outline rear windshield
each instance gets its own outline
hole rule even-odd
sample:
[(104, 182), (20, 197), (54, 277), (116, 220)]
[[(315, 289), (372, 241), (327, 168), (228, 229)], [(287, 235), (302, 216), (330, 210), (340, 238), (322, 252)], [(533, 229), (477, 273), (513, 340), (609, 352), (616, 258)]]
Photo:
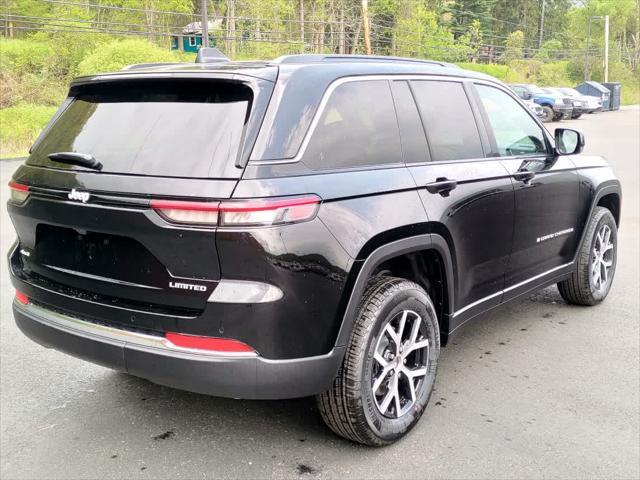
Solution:
[(35, 147), (27, 164), (67, 169), (84, 169), (80, 167), (52, 161), (46, 155), (56, 152), (75, 152), (91, 155), (103, 165), (102, 172), (175, 177), (219, 178), (240, 175), (241, 169), (228, 168), (234, 165), (239, 152), (252, 101), (252, 90), (244, 85), (232, 82), (189, 80), (169, 80), (116, 82), (112, 83), (87, 85), (77, 88), (70, 104), (57, 119), (51, 128)]

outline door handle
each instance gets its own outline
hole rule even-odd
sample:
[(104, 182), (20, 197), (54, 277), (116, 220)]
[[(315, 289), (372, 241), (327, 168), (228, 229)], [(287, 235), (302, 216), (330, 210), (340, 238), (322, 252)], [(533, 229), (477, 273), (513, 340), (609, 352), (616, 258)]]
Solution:
[(438, 177), (435, 182), (427, 183), (426, 188), (428, 192), (433, 194), (438, 193), (444, 197), (449, 196), (449, 192), (457, 187), (457, 181), (448, 179), (445, 177)]
[(536, 176), (536, 173), (532, 171), (521, 171), (513, 173), (513, 176), (515, 179), (524, 183), (527, 184)]

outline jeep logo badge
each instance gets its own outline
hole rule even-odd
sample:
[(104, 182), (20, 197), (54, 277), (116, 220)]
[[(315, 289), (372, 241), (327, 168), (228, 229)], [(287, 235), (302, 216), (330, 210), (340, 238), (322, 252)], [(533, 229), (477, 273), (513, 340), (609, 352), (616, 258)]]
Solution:
[(82, 202), (83, 203), (87, 203), (90, 197), (90, 193), (86, 192), (79, 191), (74, 188), (72, 188), (71, 192), (68, 193), (68, 198), (71, 200), (77, 200)]

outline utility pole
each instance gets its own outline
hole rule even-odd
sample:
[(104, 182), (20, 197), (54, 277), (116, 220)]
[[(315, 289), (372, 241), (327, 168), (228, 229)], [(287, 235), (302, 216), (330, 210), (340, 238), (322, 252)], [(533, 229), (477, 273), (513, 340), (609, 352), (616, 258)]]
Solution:
[(202, 20), (201, 24), (202, 28), (201, 27), (202, 35), (202, 47), (205, 48), (209, 47), (209, 40), (208, 23), (207, 4), (207, 0), (202, 0), (201, 4), (202, 6)]
[(541, 12), (540, 25), (539, 32), (538, 49), (540, 49), (542, 45), (543, 40), (544, 20), (545, 12), (546, 0), (541, 0), (542, 3), (541, 8)]
[(304, 0), (300, 0), (299, 4), (300, 26), (300, 31), (301, 53), (305, 54), (305, 35), (304, 12)]
[(362, 18), (364, 34), (365, 48), (365, 53), (370, 56), (372, 53), (370, 35), (370, 29), (368, 7), (368, 0), (362, 0)]
[(606, 83), (608, 82), (609, 64), (609, 16), (607, 15), (604, 17), (605, 21), (605, 35), (604, 68), (604, 82)]

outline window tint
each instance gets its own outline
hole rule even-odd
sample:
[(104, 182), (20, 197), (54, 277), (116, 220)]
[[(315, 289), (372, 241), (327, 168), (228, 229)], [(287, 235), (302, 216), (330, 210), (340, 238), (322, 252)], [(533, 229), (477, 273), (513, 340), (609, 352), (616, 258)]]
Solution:
[(435, 81), (411, 81), (420, 113), (424, 122), (433, 161), (441, 161), (474, 158), (480, 158), (484, 156), (478, 131), (472, 111), (461, 83)]
[(410, 163), (424, 162), (431, 160), (423, 126), (412, 94), (406, 81), (393, 81), (391, 84), (400, 130), (400, 134), (403, 154), (405, 162)]
[(475, 85), (493, 130), (498, 150), (500, 156), (531, 155), (546, 153), (545, 139), (542, 130), (521, 105), (514, 99), (507, 94), (495, 88), (483, 85)]
[[(237, 157), (252, 101), (252, 90), (245, 86), (228, 82), (200, 81), (137, 81), (85, 85), (75, 92), (73, 99), (34, 148), (27, 164), (68, 169), (82, 168), (50, 160), (47, 155), (54, 152), (77, 152), (91, 155), (103, 164), (102, 172), (179, 177), (223, 177)], [(234, 174), (240, 176), (241, 169), (235, 169)]]
[(332, 93), (321, 115), (304, 154), (303, 162), (312, 169), (325, 169), (397, 163), (402, 162), (398, 127), (389, 85), (386, 80), (348, 82), (338, 86)]

